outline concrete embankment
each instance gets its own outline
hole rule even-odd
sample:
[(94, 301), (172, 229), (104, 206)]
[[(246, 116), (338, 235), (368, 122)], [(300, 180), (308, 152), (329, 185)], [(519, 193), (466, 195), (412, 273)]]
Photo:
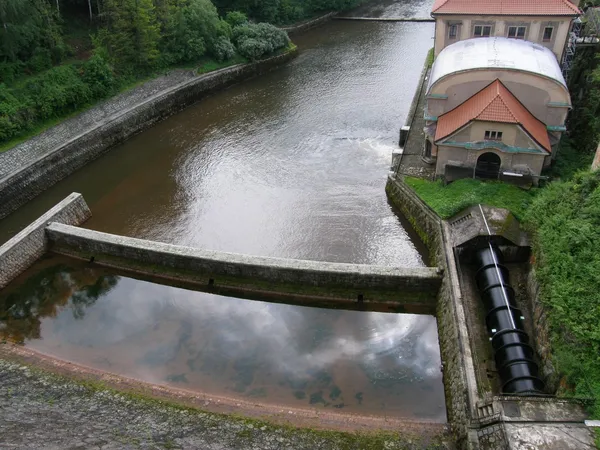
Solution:
[(382, 309), (396, 312), (405, 311), (426, 312), (434, 310), (441, 279), (441, 275), (436, 268), (401, 268), (270, 258), (211, 251), (113, 235), (52, 222), (46, 229), (50, 251), (64, 255), (92, 261), (97, 264), (160, 279), (191, 283), (198, 289), (225, 295), (234, 295), (243, 297), (254, 294), (266, 295), (274, 301), (356, 309)]
[(91, 212), (81, 194), (73, 193), (0, 247), (0, 289), (6, 286), (13, 279), (28, 268), (47, 251), (47, 242), (45, 229), (49, 222), (56, 222), (74, 225), (80, 225), (91, 217)]
[(297, 55), (296, 49), (286, 53), (253, 63), (237, 65), (200, 76), (182, 73), (178, 76), (166, 77), (165, 83), (155, 80), (134, 90), (135, 92), (123, 94), (43, 133), (39, 136), (12, 149), (0, 154), (0, 220), (50, 187), (100, 156), (112, 147), (161, 120), (187, 107), (211, 94), (241, 81), (267, 72), (285, 63)]

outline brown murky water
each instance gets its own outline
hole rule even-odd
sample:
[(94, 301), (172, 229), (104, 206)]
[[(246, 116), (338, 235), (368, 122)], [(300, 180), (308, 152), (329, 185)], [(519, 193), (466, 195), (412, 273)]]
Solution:
[[(401, 266), (422, 266), (426, 260), (423, 246), (388, 203), (384, 190), (392, 149), (397, 147), (398, 129), (404, 123), (428, 49), (432, 47), (433, 25), (420, 23), (333, 22), (296, 39), (301, 56), (283, 68), (217, 94), (133, 138), (60, 183), (0, 223), (1, 243), (74, 190), (83, 194), (95, 216), (85, 225), (96, 230), (218, 250), (291, 258)], [(54, 356), (154, 382), (293, 405), (340, 409), (347, 411), (446, 420), (435, 318), (426, 316), (377, 314), (303, 308), (221, 297), (148, 283), (54, 259), (38, 265), (0, 295), (0, 333), (21, 336), (27, 345)], [(405, 2), (377, 1), (355, 15), (422, 15), (432, 2), (413, 0)]]
[(433, 25), (412, 23), (333, 22), (297, 39), (301, 55), (288, 65), (265, 76), (241, 84), (205, 100), (133, 138), (60, 183), (0, 224), (0, 236), (3, 240), (73, 191), (82, 193), (95, 215), (85, 226), (114, 233), (212, 249), (260, 255), (344, 262), (407, 266), (423, 266), (422, 248), (388, 204), (384, 190), (392, 149), (397, 147), (398, 131), (406, 117), (426, 54), (432, 43)]
[(432, 316), (354, 312), (300, 307), (223, 297), (140, 281), (61, 257), (51, 257), (40, 262), (0, 294), (0, 336), (55, 357), (151, 382), (227, 396), (237, 396), (259, 402), (297, 407), (322, 408), (362, 414), (387, 415), (443, 422), (446, 418), (436, 323)]

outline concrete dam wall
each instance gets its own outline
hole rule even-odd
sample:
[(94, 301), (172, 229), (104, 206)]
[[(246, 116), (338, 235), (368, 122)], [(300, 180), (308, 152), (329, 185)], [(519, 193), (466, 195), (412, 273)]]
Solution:
[(87, 260), (100, 265), (133, 272), (142, 276), (192, 284), (197, 289), (226, 295), (247, 296), (254, 293), (264, 299), (274, 295), (282, 298), (273, 300), (287, 303), (310, 304), (317, 306), (384, 309), (395, 312), (410, 310), (416, 312), (426, 312), (434, 310), (442, 277), (437, 268), (401, 268), (272, 258), (211, 251), (114, 235), (75, 227), (53, 222), (46, 229), (50, 252)]

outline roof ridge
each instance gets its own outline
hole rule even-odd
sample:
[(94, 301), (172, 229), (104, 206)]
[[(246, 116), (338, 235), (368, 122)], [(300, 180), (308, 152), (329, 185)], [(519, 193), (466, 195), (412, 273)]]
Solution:
[[(465, 0), (435, 0), (431, 10), (431, 14), (458, 14), (481, 15), (482, 11), (477, 11), (478, 6), (465, 6)], [(535, 8), (526, 12), (520, 11), (527, 15), (557, 16), (570, 15), (576, 16), (581, 14), (581, 9), (569, 0), (542, 0), (548, 3), (550, 7), (554, 7), (559, 9), (551, 12), (543, 9)], [(507, 0), (489, 0), (482, 3), (496, 2), (496, 12), (486, 11), (483, 15), (495, 14), (506, 15), (515, 14), (515, 6), (514, 2)], [(453, 10), (457, 3), (461, 4), (460, 10)], [(447, 5), (451, 11), (441, 12), (439, 10), (444, 9)], [(520, 4), (519, 8), (524, 6)], [(566, 10), (559, 11), (564, 8)], [(570, 14), (566, 11), (570, 11)]]
[[(487, 104), (481, 108), (480, 112), (474, 117), (477, 118), (483, 114), (499, 96), (503, 104), (509, 111), (512, 117), (514, 118), (514, 115), (510, 109), (506, 104), (501, 97), (500, 89), (500, 85), (503, 85), (499, 79), (495, 79), (490, 85), (483, 89), (489, 88), (496, 89), (496, 93)], [(479, 91), (479, 93), (483, 91)]]

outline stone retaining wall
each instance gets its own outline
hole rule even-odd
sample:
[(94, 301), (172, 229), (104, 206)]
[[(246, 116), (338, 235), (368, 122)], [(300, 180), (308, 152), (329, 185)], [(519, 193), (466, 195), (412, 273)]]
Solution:
[(552, 362), (552, 356), (549, 327), (548, 319), (544, 306), (540, 300), (540, 287), (535, 275), (535, 271), (532, 266), (527, 275), (527, 297), (530, 303), (529, 307), (533, 315), (532, 322), (535, 334), (535, 347), (542, 363), (540, 368), (542, 376), (547, 388), (551, 392), (556, 392), (559, 386), (559, 376)]
[(204, 250), (114, 235), (53, 223), (46, 228), (51, 252), (93, 261), (101, 265), (127, 270), (154, 277), (192, 282), (214, 288), (225, 286), (230, 289), (237, 288), (250, 291), (279, 292), (301, 295), (343, 299), (356, 303), (361, 294), (363, 304), (387, 302), (401, 306), (405, 304), (434, 306), (441, 281), (441, 274), (434, 268), (399, 268), (260, 257)]
[(49, 148), (41, 156), (22, 166), (0, 179), (0, 219), (6, 216), (53, 185), (100, 156), (110, 148), (163, 119), (189, 106), (208, 95), (238, 82), (269, 71), (283, 64), (296, 56), (297, 50), (293, 51), (251, 64), (238, 65), (216, 71), (200, 77), (196, 77), (153, 95), (143, 102), (137, 103), (99, 123), (92, 129), (83, 130), (81, 134), (63, 142), (57, 148)]
[(91, 213), (81, 194), (73, 193), (0, 247), (0, 290), (17, 276), (28, 268), (39, 258), (44, 254), (47, 248), (47, 239), (44, 231), (49, 222), (58, 222), (73, 225), (79, 225), (91, 217)]
[(440, 291), (437, 300), (437, 314), (438, 332), (444, 379), (444, 385), (448, 418), (459, 449), (468, 447), (469, 432), (472, 414), (477, 400), (477, 388), (470, 347), (465, 313), (462, 307), (458, 274), (451, 245), (446, 238), (447, 233), (439, 216), (420, 199), (414, 191), (400, 179), (390, 174), (386, 188), (389, 198), (409, 220), (428, 247), (431, 255), (431, 262), (439, 267), (444, 274)]

